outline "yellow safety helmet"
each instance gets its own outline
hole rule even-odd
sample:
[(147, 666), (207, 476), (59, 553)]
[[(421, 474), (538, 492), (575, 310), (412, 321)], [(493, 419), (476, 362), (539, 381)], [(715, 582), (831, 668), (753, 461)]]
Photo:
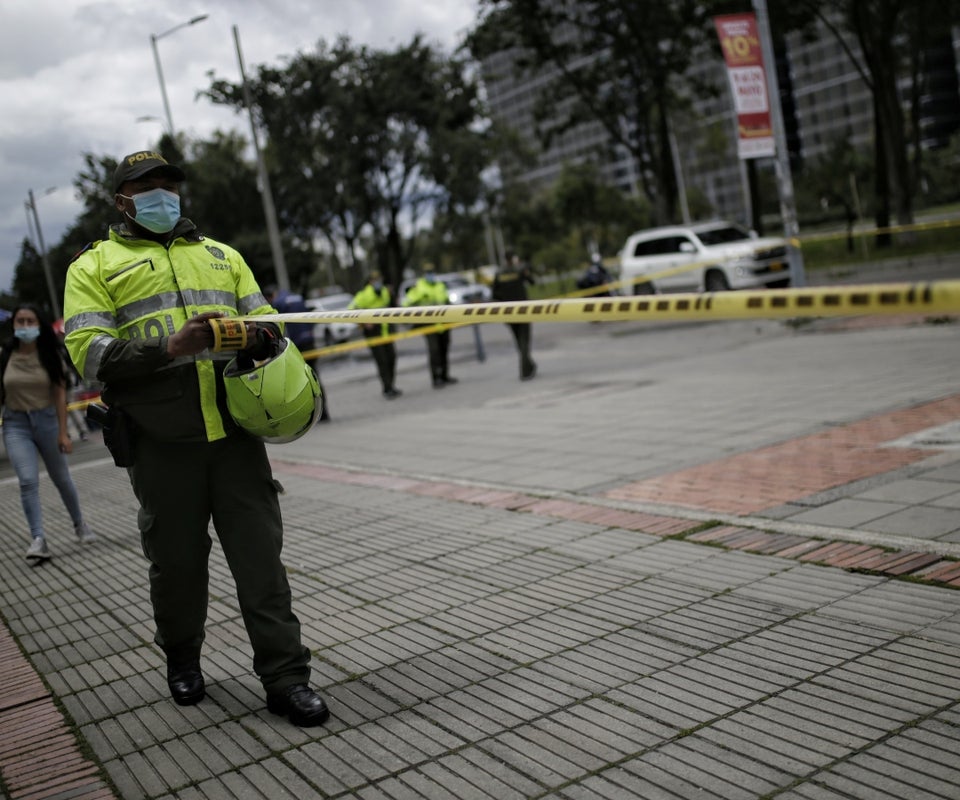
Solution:
[(281, 339), (278, 353), (265, 361), (255, 362), (249, 367), (241, 367), (235, 357), (227, 365), (223, 374), (228, 410), (235, 421), (245, 430), (269, 443), (287, 443), (299, 438), (309, 431), (320, 415), (322, 406), (320, 387), (313, 369), (306, 363), (297, 347), (288, 339)]

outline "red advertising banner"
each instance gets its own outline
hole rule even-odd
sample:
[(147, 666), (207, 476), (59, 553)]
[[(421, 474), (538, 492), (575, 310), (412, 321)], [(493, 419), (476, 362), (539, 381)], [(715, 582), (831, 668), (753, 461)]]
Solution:
[(752, 12), (714, 17), (714, 21), (723, 52), (738, 121), (738, 153), (741, 160), (775, 156), (775, 143), (771, 120), (769, 98), (761, 46), (755, 16)]

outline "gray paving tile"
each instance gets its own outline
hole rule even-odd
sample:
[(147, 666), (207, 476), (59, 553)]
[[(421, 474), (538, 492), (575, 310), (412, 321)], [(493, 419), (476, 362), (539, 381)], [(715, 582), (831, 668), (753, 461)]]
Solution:
[(926, 586), (900, 581), (883, 581), (850, 596), (838, 598), (824, 607), (819, 613), (825, 616), (860, 622), (873, 627), (907, 633), (916, 628), (935, 624), (948, 619), (960, 613), (960, 594), (933, 586)]
[(960, 519), (955, 509), (930, 506), (913, 506), (867, 523), (862, 527), (880, 532), (899, 534), (920, 539), (932, 539), (960, 530)]
[[(382, 772), (371, 762), (360, 754), (356, 754), (353, 749), (333, 741), (333, 737), (328, 737), (322, 742), (312, 742), (284, 754), (284, 759), (300, 775), (320, 792), (328, 796), (344, 793), (362, 786), (368, 782), (362, 770), (366, 768), (376, 769), (375, 774), (382, 777)], [(359, 756), (356, 762), (350, 760), (355, 755)]]
[(951, 493), (951, 486), (942, 481), (927, 480), (920, 478), (905, 479), (893, 481), (858, 494), (855, 499), (874, 500), (914, 505), (926, 502), (945, 495)]
[(941, 780), (924, 772), (909, 770), (909, 776), (905, 775), (907, 765), (902, 763), (892, 763), (876, 757), (870, 751), (853, 756), (845, 762), (837, 765), (830, 770), (829, 774), (821, 777), (822, 781), (853, 792), (856, 785), (859, 792), (881, 791), (895, 797), (926, 798), (940, 798), (949, 797), (956, 789), (956, 784)]
[(723, 784), (715, 791), (701, 783), (700, 776), (691, 770), (688, 776), (675, 774), (672, 762), (663, 766), (652, 762), (642, 756), (625, 763), (622, 768), (605, 772), (602, 776), (621, 788), (621, 796), (652, 798), (670, 798), (693, 797), (713, 799), (725, 798), (725, 793), (730, 787)]
[(810, 509), (804, 510), (789, 517), (791, 521), (842, 528), (858, 527), (877, 519), (902, 510), (907, 507), (904, 503), (854, 498), (845, 498)]
[[(480, 747), (469, 747), (458, 753), (462, 760), (477, 770), (470, 776), (472, 784), (487, 786), (495, 798), (528, 798), (538, 793), (540, 788), (525, 775), (492, 757)], [(460, 768), (464, 772), (462, 764)]]
[(955, 491), (948, 494), (941, 496), (929, 501), (929, 504), (936, 507), (942, 507), (954, 509), (960, 509), (960, 491)]

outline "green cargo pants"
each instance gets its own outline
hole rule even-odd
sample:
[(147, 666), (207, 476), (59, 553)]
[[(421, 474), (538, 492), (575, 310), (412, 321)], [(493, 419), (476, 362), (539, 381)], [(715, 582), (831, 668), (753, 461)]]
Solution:
[(291, 593), (281, 558), (282, 524), (277, 490), (263, 442), (243, 435), (235, 435), (213, 442), (161, 442), (142, 436), (136, 441), (135, 464), (129, 471), (133, 488), (141, 506), (138, 519), (143, 551), (150, 563), (149, 574), (156, 629), (155, 640), (171, 660), (179, 662), (198, 657), (204, 637), (208, 597), (208, 558), (212, 543), (208, 531), (211, 518), (236, 585), (240, 610), (254, 653), (254, 669), (268, 693), (308, 681), (310, 653), (301, 643), (300, 624), (291, 607)]

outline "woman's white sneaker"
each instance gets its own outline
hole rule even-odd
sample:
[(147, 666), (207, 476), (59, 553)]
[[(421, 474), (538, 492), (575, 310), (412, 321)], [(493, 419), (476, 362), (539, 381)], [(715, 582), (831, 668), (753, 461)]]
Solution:
[(38, 562), (46, 560), (51, 557), (45, 538), (41, 536), (33, 539), (29, 548), (26, 554), (26, 560), (34, 562)]
[(75, 526), (75, 532), (79, 542), (85, 544), (95, 541), (97, 537), (84, 521)]

